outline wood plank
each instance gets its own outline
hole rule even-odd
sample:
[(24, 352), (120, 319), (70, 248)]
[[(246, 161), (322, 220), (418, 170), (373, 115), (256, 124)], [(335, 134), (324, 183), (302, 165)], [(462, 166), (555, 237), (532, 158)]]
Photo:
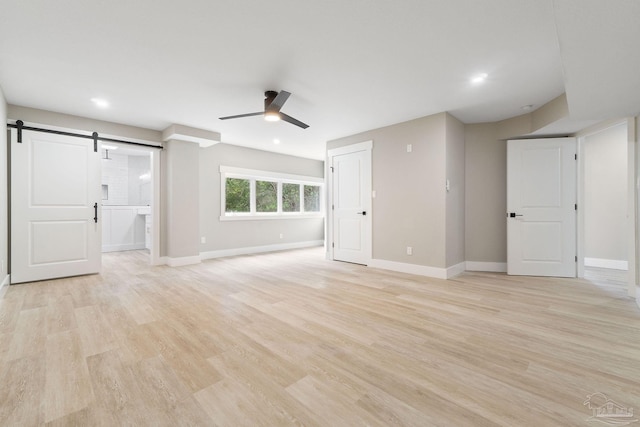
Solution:
[(626, 294), (625, 279), (604, 273), (589, 276), (589, 280), (522, 277), (493, 273), (465, 273), (449, 281), (327, 261), (321, 248), (301, 250), (218, 259), (183, 267), (149, 266), (145, 251), (104, 254), (104, 274), (10, 286), (0, 300), (0, 425), (266, 425), (321, 425), (546, 426), (585, 425), (592, 411), (583, 404), (589, 394), (600, 392), (626, 408), (640, 408), (640, 310)]

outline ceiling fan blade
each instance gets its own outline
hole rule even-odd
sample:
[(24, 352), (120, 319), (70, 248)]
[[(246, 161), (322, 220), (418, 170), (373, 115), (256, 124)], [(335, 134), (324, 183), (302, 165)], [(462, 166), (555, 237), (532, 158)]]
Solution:
[(291, 93), (288, 92), (283, 90), (278, 93), (278, 94), (272, 102), (268, 105), (267, 109), (270, 111), (280, 111), (280, 110), (291, 94)]
[(281, 112), (278, 114), (280, 114), (281, 120), (282, 120), (295, 125), (301, 128), (305, 129), (309, 127), (310, 126), (296, 119)]
[(233, 119), (247, 117), (255, 116), (264, 114), (264, 112), (257, 112), (253, 113), (249, 113), (245, 114), (237, 115), (222, 117), (218, 118), (221, 120)]

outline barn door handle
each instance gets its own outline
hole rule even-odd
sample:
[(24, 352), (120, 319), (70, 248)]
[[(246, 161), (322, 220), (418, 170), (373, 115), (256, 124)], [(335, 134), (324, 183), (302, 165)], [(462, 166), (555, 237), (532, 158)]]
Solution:
[(94, 203), (94, 222), (97, 223), (98, 221), (98, 202)]
[(361, 215), (366, 216), (366, 211), (362, 211), (364, 212), (357, 212), (358, 215)]

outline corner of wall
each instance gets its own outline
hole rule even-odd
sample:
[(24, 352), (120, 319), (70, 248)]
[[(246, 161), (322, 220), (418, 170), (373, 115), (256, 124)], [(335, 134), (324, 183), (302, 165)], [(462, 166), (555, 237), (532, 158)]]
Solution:
[(8, 186), (8, 156), (7, 125), (7, 105), (2, 88), (0, 86), (0, 207), (0, 284), (0, 290), (9, 280), (8, 267), (9, 241), (8, 235), (9, 229), (8, 223), (9, 213)]

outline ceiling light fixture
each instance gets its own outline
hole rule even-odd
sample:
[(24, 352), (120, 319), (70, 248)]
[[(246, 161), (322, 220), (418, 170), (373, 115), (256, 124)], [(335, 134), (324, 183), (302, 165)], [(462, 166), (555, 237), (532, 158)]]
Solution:
[(280, 120), (281, 119), (280, 114), (276, 111), (266, 111), (264, 114), (264, 118), (266, 121), (275, 122)]
[(532, 104), (527, 104), (529, 105), (525, 105), (520, 108), (524, 111), (529, 111), (533, 109), (534, 105)]
[(99, 98), (91, 98), (91, 100), (97, 107), (101, 108), (105, 108), (109, 107), (109, 102), (103, 99)]
[(273, 143), (277, 145), (278, 144), (280, 144), (280, 140), (278, 139), (273, 139)]
[(482, 83), (487, 79), (488, 75), (489, 74), (483, 73), (481, 73), (471, 78), (471, 81), (473, 84), (477, 84)]

